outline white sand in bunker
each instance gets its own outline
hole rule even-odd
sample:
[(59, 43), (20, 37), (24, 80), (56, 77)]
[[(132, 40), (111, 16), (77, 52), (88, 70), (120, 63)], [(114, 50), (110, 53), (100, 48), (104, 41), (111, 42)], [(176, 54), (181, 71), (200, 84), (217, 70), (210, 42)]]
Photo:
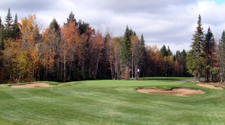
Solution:
[(18, 85), (13, 85), (9, 87), (16, 88), (41, 88), (50, 87), (54, 87), (50, 85), (45, 83), (32, 83), (32, 84)]
[(183, 88), (176, 88), (169, 90), (162, 90), (154, 88), (146, 88), (144, 89), (135, 89), (139, 92), (140, 92), (148, 94), (153, 94), (164, 95), (179, 96), (184, 96), (186, 97), (196, 95), (202, 95), (206, 93), (200, 90), (195, 90)]
[(224, 89), (220, 87), (216, 87), (212, 85), (207, 84), (203, 84), (199, 83), (200, 84), (196, 84), (196, 85), (207, 88), (218, 90), (222, 90)]

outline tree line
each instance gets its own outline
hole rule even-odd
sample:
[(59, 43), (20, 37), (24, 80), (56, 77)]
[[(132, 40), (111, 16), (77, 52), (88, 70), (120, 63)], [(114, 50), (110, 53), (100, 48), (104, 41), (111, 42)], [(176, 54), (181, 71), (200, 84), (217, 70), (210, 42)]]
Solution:
[(194, 35), (193, 36), (193, 41), (191, 46), (192, 48), (188, 55), (187, 60), (188, 60), (187, 65), (191, 74), (194, 75), (196, 80), (200, 81), (200, 77), (204, 76), (206, 82), (212, 81), (213, 82), (218, 82), (216, 81), (224, 82), (225, 78), (225, 32), (224, 30), (221, 37), (217, 42), (209, 26), (208, 30), (205, 34), (204, 32), (201, 20), (201, 15), (199, 15), (196, 30)]
[(48, 28), (43, 30), (40, 29), (40, 25), (37, 23), (35, 14), (30, 15), (19, 22), (16, 14), (13, 21), (10, 9), (8, 9), (8, 13), (4, 21), (0, 20), (0, 83), (4, 83), (27, 82), (43, 80), (56, 81), (68, 81), (94, 79), (138, 79), (138, 77), (163, 76), (191, 76), (189, 75), (186, 63), (187, 52), (184, 49), (182, 52), (178, 51), (174, 55), (169, 48), (164, 45), (160, 50), (157, 46), (146, 46), (143, 34), (139, 39), (135, 32), (127, 26), (124, 36), (113, 37), (113, 34), (108, 31), (104, 33), (91, 27), (89, 24), (81, 20), (77, 21), (72, 11), (63, 26), (59, 25), (56, 19), (53, 19)]

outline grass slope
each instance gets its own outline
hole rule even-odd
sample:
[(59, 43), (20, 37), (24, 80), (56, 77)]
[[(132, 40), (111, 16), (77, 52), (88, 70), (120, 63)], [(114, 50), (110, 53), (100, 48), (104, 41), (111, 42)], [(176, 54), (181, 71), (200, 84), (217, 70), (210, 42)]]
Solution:
[[(0, 85), (0, 124), (28, 124), (26, 125), (35, 124), (78, 124), (87, 125), (98, 124), (102, 125), (109, 124), (126, 124), (130, 125), (135, 124), (174, 124), (172, 125), (181, 124), (221, 124), (225, 123), (225, 92), (222, 90), (211, 90), (197, 86), (193, 83), (188, 82), (184, 83), (175, 82), (168, 79), (166, 80), (129, 81), (112, 81), (110, 80), (94, 81), (70, 82), (58, 87), (48, 88), (21, 89), (9, 88), (8, 85)], [(206, 92), (206, 94), (189, 97), (180, 97), (157, 95), (150, 95), (136, 92), (135, 87), (154, 87), (154, 86), (159, 88), (182, 87), (197, 89), (200, 89)]]

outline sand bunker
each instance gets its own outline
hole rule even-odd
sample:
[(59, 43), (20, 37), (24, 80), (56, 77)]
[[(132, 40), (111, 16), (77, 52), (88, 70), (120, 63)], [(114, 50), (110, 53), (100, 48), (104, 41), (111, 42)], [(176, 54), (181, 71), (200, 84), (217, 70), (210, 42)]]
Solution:
[(145, 93), (148, 94), (155, 94), (164, 95), (179, 96), (184, 96), (186, 97), (196, 95), (202, 95), (206, 93), (200, 90), (194, 90), (182, 88), (176, 88), (169, 90), (162, 90), (154, 88), (146, 88), (148, 89), (144, 88), (146, 89), (135, 89), (139, 92)]
[(45, 83), (32, 83), (32, 84), (18, 85), (13, 85), (9, 87), (16, 88), (41, 88), (50, 87), (54, 87), (50, 85)]
[(206, 84), (196, 84), (196, 85), (207, 88), (218, 90), (222, 90), (224, 89), (220, 87), (216, 87), (212, 85)]

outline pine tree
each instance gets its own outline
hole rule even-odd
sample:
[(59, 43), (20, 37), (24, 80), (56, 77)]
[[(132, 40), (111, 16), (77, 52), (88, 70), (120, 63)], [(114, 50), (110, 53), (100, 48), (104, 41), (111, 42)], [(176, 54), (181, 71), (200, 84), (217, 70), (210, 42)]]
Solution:
[(2, 20), (0, 16), (0, 37), (1, 39), (2, 27), (3, 29), (2, 24)]
[(167, 53), (168, 51), (168, 56), (169, 56), (173, 55), (172, 51), (170, 49), (168, 45)]
[(220, 70), (220, 77), (222, 83), (224, 81), (225, 73), (225, 31), (223, 31), (219, 44), (219, 56)]
[(0, 16), (0, 29), (2, 25), (2, 20)]
[(4, 35), (4, 39), (11, 39), (12, 37), (13, 32), (12, 31), (12, 27), (13, 29), (12, 24), (13, 22), (10, 10), (10, 7), (8, 10), (8, 13), (5, 19), (5, 24)]
[(131, 43), (130, 36), (132, 36), (132, 30), (129, 29), (127, 25), (127, 27), (124, 35), (124, 40), (122, 46), (122, 59), (124, 66), (125, 64), (126, 69), (125, 74), (126, 72), (125, 76), (126, 74), (126, 78), (127, 80), (130, 76), (129, 75), (129, 68), (131, 64), (132, 54), (131, 47)]
[(10, 7), (8, 10), (8, 13), (5, 19), (6, 25), (5, 23), (5, 28), (8, 29), (12, 29), (12, 24), (13, 22), (10, 10)]
[(4, 46), (5, 33), (4, 32), (4, 26), (2, 24), (1, 29), (1, 35), (0, 33), (1, 39), (0, 40), (1, 44), (1, 48), (3, 51), (5, 47)]
[(54, 18), (50, 24), (50, 30), (53, 30), (54, 28), (55, 32), (59, 32), (60, 30), (59, 24), (58, 23), (56, 19)]
[(213, 32), (212, 34), (211, 30), (209, 26), (207, 34), (205, 36), (204, 48), (204, 52), (206, 52), (208, 54), (212, 54), (212, 49), (215, 44)]
[(201, 20), (201, 16), (199, 14), (197, 25), (198, 25), (196, 29), (194, 36), (193, 34), (193, 38), (192, 41), (193, 39), (192, 46), (191, 44), (192, 49), (190, 53), (191, 55), (189, 57), (189, 61), (188, 63), (192, 66), (190, 67), (189, 68), (189, 72), (198, 77), (198, 81), (200, 81), (200, 77), (204, 69), (204, 67), (203, 62), (204, 64), (205, 55), (203, 51), (204, 47), (203, 47), (205, 39), (204, 41), (204, 34)]
[(80, 35), (86, 33), (87, 33), (87, 30), (88, 32), (91, 28), (90, 29), (89, 24), (84, 22), (84, 20), (82, 23), (82, 20), (79, 20), (78, 24), (78, 28), (80, 32)]
[(123, 44), (122, 49), (123, 63), (127, 65), (130, 63), (131, 57), (131, 43), (130, 36), (132, 35), (131, 31), (132, 32), (128, 27), (129, 26), (127, 26), (124, 36), (124, 40)]
[(67, 19), (67, 24), (70, 22), (72, 22), (76, 24), (77, 24), (77, 22), (75, 18), (75, 15), (73, 13), (72, 11)]
[(168, 52), (165, 45), (163, 45), (163, 46), (160, 50), (160, 52), (163, 57), (168, 56)]
[(145, 42), (143, 34), (141, 36), (141, 44), (143, 48), (142, 50), (143, 54), (143, 58), (141, 66), (141, 71), (142, 77), (145, 77), (147, 73), (145, 72), (147, 72), (146, 68), (147, 62), (147, 54), (146, 49)]
[(145, 42), (143, 34), (141, 36), (141, 44), (145, 49)]
[(214, 37), (212, 32), (211, 31), (210, 27), (209, 26), (207, 34), (205, 36), (205, 40), (203, 46), (203, 51), (206, 56), (204, 65), (205, 67), (205, 81), (207, 81), (208, 83), (210, 74), (210, 69), (214, 67), (213, 66), (212, 63), (211, 63), (213, 59), (212, 60), (215, 44)]
[(187, 54), (185, 50), (183, 49), (182, 53), (181, 51), (181, 56), (183, 60), (186, 59)]
[(2, 20), (0, 16), (0, 46), (1, 50), (4, 50), (4, 36), (5, 38), (4, 33), (4, 25), (2, 25)]
[(187, 78), (187, 73), (186, 62), (187, 54), (185, 50), (183, 48), (183, 51), (181, 53), (181, 61), (182, 69), (181, 69), (183, 72), (182, 76), (186, 76)]
[(18, 25), (18, 22), (17, 15), (16, 13), (13, 25), (12, 37), (15, 39), (19, 39), (20, 35), (20, 29)]

